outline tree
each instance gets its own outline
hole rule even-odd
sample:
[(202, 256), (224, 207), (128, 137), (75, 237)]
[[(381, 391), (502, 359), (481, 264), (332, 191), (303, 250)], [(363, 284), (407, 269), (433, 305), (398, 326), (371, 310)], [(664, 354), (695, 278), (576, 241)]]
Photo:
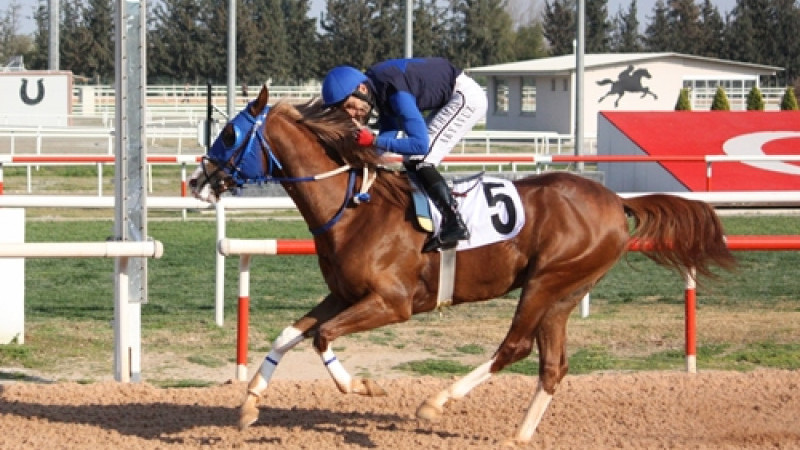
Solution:
[(33, 43), (30, 37), (19, 35), (20, 23), (20, 15), (21, 5), (14, 0), (12, 0), (5, 12), (0, 13), (0, 65), (5, 64), (11, 57), (18, 56), (23, 56), (33, 49)]
[(29, 53), (25, 55), (25, 59), (27, 68), (37, 70), (43, 70), (47, 69), (48, 63), (48, 41), (49, 19), (49, 14), (45, 4), (41, 2), (34, 11), (33, 17), (36, 23), (36, 27), (33, 38), (33, 49)]
[(505, 0), (459, 0), (455, 3), (454, 10), (455, 35), (460, 37), (455, 44), (456, 48), (454, 62), (464, 68), (510, 61), (514, 58), (512, 21), (505, 9)]
[(713, 111), (729, 111), (730, 107), (727, 95), (722, 87), (718, 86), (716, 90), (715, 95), (713, 99), (712, 104), (710, 109)]
[(694, 4), (694, 0), (672, 0), (669, 4), (669, 10), (667, 14), (668, 32), (668, 36), (670, 37), (669, 50), (686, 54), (697, 55), (701, 53), (703, 35), (703, 28), (700, 22), (700, 9)]
[(747, 101), (746, 110), (758, 110), (762, 111), (765, 109), (765, 105), (762, 94), (758, 87), (754, 85), (749, 92), (747, 96)]
[(653, 8), (653, 16), (646, 28), (644, 40), (646, 50), (654, 52), (670, 51), (671, 38), (667, 15), (668, 10), (663, 0), (657, 0)]
[(404, 6), (397, 0), (372, 0), (366, 3), (370, 4), (371, 18), (365, 25), (369, 30), (367, 34), (371, 36), (369, 50), (369, 58), (372, 63), (389, 58), (400, 58), (404, 56), (405, 19), (406, 11)]
[(528, 25), (521, 26), (517, 29), (514, 38), (514, 60), (524, 60), (541, 58), (547, 56), (547, 51), (544, 39), (542, 24), (539, 22), (533, 22)]
[(449, 11), (445, 6), (439, 7), (436, 0), (419, 0), (415, 2), (413, 29), (414, 42), (413, 55), (430, 56), (437, 55), (453, 59), (455, 43), (453, 38), (447, 27), (449, 16)]
[(85, 44), (86, 75), (106, 83), (112, 83), (115, 75), (114, 21), (111, 0), (87, 0), (84, 19), (88, 40)]
[[(61, 5), (61, 15), (59, 37), (59, 68), (63, 70), (69, 70), (76, 74), (91, 77), (95, 74), (88, 73), (89, 65), (88, 59), (92, 36), (83, 21), (85, 14), (84, 7), (81, 0), (62, 0)], [(101, 81), (98, 77), (97, 82)]]
[(682, 88), (679, 93), (679, 96), (675, 108), (676, 111), (691, 111), (691, 104), (689, 100), (689, 88)]
[[(264, 58), (262, 54), (264, 44), (261, 39), (253, 38), (268, 32), (260, 21), (260, 11), (255, 10), (256, 4), (250, 0), (237, 0), (236, 73), (239, 83), (259, 86), (267, 82), (268, 78), (266, 74), (267, 67), (263, 66)], [(226, 2), (220, 2), (215, 6), (214, 20), (208, 25), (216, 29), (227, 29), (227, 13)], [(227, 45), (227, 33), (220, 33), (215, 39), (218, 45)], [(225, 34), (225, 40), (221, 39)]]
[(283, 6), (286, 23), (287, 40), (292, 51), (290, 59), (289, 78), (299, 83), (307, 80), (320, 78), (325, 75), (327, 68), (320, 67), (319, 60), (319, 51), (317, 44), (319, 37), (317, 31), (317, 21), (307, 17), (310, 6), (310, 0), (283, 0)]
[(738, 0), (731, 13), (731, 19), (726, 31), (726, 39), (729, 44), (728, 57), (734, 60), (753, 63), (767, 63), (770, 53), (767, 48), (768, 44), (773, 38), (772, 31), (768, 28), (770, 23), (768, 3), (772, 0)]
[(643, 38), (639, 32), (639, 22), (637, 16), (638, 13), (636, 0), (631, 0), (627, 12), (619, 11), (615, 17), (611, 45), (611, 49), (616, 52), (626, 53), (627, 52), (632, 53), (643, 51)]
[(781, 100), (780, 109), (783, 110), (798, 110), (798, 102), (793, 88), (791, 87), (787, 87)]
[(576, 22), (575, 7), (575, 0), (555, 0), (551, 3), (547, 0), (545, 0), (545, 9), (543, 13), (543, 27), (544, 35), (549, 43), (551, 56), (557, 56), (573, 53), (573, 43), (575, 39)]
[(190, 82), (194, 84), (201, 84), (209, 80), (219, 83), (225, 81), (220, 75), (226, 66), (224, 54), (225, 43), (223, 31), (217, 34), (218, 38), (215, 42), (212, 34), (203, 24), (202, 19), (209, 20), (210, 9), (209, 0), (162, 0), (154, 6), (152, 14), (154, 30), (150, 35), (147, 42), (152, 42), (151, 51), (147, 61), (152, 65), (153, 73), (158, 75), (160, 79), (175, 82)]
[(253, 7), (250, 12), (250, 17), (254, 24), (259, 30), (256, 35), (242, 36), (241, 39), (256, 39), (255, 51), (253, 57), (257, 65), (252, 77), (265, 82), (270, 80), (274, 83), (281, 84), (286, 84), (291, 80), (290, 73), (292, 66), (292, 44), (288, 41), (287, 26), (282, 7), (282, 0), (253, 0)]
[(320, 57), (320, 64), (327, 70), (338, 65), (347, 64), (363, 70), (375, 62), (371, 49), (371, 36), (364, 36), (364, 25), (372, 21), (371, 10), (367, 2), (357, 2), (349, 0), (327, 0), (327, 8), (320, 21), (320, 26), (324, 32), (320, 44), (322, 51)]
[(800, 35), (800, 8), (795, 0), (772, 0), (775, 10), (773, 14), (774, 22), (770, 28), (773, 36), (782, 38), (772, 39), (772, 53), (769, 57), (773, 64), (781, 67), (785, 70), (778, 73), (778, 78), (782, 80), (785, 85), (789, 85), (800, 76), (800, 40), (786, 37)]
[(609, 46), (611, 31), (612, 27), (608, 19), (607, 0), (593, 0), (585, 2), (585, 53), (605, 53), (609, 51)]
[(701, 17), (701, 45), (697, 54), (699, 56), (703, 56), (719, 58), (723, 57), (724, 51), (725, 25), (717, 7), (712, 4), (711, 0), (704, 0), (700, 11)]

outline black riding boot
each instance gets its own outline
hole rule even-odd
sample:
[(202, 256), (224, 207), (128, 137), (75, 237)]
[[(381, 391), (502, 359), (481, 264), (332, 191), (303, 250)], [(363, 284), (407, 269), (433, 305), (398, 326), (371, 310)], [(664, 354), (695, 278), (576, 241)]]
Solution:
[(429, 240), (423, 248), (424, 252), (432, 251), (439, 248), (448, 249), (456, 246), (459, 240), (469, 239), (470, 233), (457, 209), (458, 206), (446, 182), (439, 172), (432, 166), (425, 166), (416, 170), (425, 190), (436, 207), (441, 213), (443, 218), (438, 236)]

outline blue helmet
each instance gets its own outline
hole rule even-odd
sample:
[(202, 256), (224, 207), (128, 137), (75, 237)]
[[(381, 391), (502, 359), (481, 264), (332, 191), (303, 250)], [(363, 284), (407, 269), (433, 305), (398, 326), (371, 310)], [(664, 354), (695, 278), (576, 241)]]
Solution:
[(365, 82), (367, 78), (362, 72), (351, 66), (339, 66), (330, 70), (323, 81), (322, 90), (322, 96), (325, 107), (329, 107), (343, 101), (355, 91), (361, 83)]

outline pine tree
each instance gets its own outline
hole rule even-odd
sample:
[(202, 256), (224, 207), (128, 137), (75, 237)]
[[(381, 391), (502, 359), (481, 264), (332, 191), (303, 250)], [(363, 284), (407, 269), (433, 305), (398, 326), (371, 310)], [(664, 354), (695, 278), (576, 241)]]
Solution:
[(49, 11), (47, 5), (40, 3), (34, 11), (33, 17), (36, 23), (36, 29), (33, 35), (33, 50), (26, 54), (24, 60), (25, 60), (26, 68), (34, 70), (47, 70), (48, 64), (49, 20)]
[(703, 44), (703, 29), (700, 19), (700, 9), (694, 4), (694, 0), (672, 0), (670, 3), (670, 8), (667, 16), (670, 40), (670, 51), (693, 55), (698, 55)]
[(676, 111), (691, 111), (691, 105), (689, 99), (689, 88), (682, 88), (679, 93), (679, 96), (675, 108)]
[(61, 14), (59, 38), (59, 68), (62, 70), (71, 70), (74, 74), (88, 77), (93, 75), (87, 72), (88, 66), (87, 56), (88, 56), (88, 47), (91, 43), (92, 38), (89, 34), (88, 29), (83, 23), (84, 9), (85, 8), (80, 0), (67, 0), (61, 2)]
[(585, 53), (607, 53), (610, 49), (609, 45), (611, 32), (611, 25), (608, 19), (607, 0), (585, 1)]
[(540, 22), (532, 22), (528, 25), (520, 26), (516, 31), (514, 41), (514, 60), (526, 60), (547, 57), (547, 51), (544, 39), (542, 25)]
[[(788, 86), (800, 75), (800, 41), (796, 38), (778, 38), (772, 40), (772, 52), (770, 65), (781, 66), (784, 70), (777, 73), (778, 82)], [(800, 8), (795, 0), (772, 0), (776, 11), (773, 15), (775, 22), (770, 31), (777, 37), (799, 36), (800, 32)]]
[(644, 40), (646, 50), (653, 52), (671, 51), (671, 39), (667, 16), (668, 10), (663, 0), (657, 0), (653, 8), (653, 16), (650, 22), (646, 27)]
[(320, 21), (320, 27), (324, 32), (321, 39), (320, 65), (328, 70), (338, 65), (347, 64), (362, 70), (377, 62), (374, 58), (371, 50), (373, 37), (364, 32), (365, 26), (372, 20), (371, 11), (366, 2), (358, 2), (350, 0), (326, 0), (326, 10)]
[(758, 87), (754, 85), (749, 92), (747, 96), (747, 103), (746, 110), (754, 110), (762, 111), (765, 109), (765, 105), (762, 94)]
[(367, 50), (373, 63), (389, 58), (400, 58), (404, 56), (405, 32), (405, 8), (401, 8), (396, 0), (371, 0), (366, 3), (370, 6), (371, 14), (371, 20), (364, 24), (364, 34), (371, 37), (370, 46)]
[(564, 55), (573, 53), (573, 42), (576, 37), (575, 31), (576, 27), (575, 0), (555, 0), (551, 3), (546, 0), (543, 23), (544, 31), (544, 35), (550, 45), (550, 55), (555, 56)]
[(299, 84), (307, 80), (321, 78), (329, 68), (319, 66), (319, 51), (317, 44), (319, 37), (317, 31), (317, 19), (308, 17), (310, 6), (310, 0), (283, 0), (282, 4), (284, 11), (289, 49), (289, 64), (288, 79)]
[(113, 24), (114, 20), (111, 0), (88, 0), (85, 12), (85, 20), (87, 32), (90, 37), (86, 47), (86, 75), (106, 83), (112, 83), (115, 76), (115, 56), (114, 39), (115, 33)]
[(456, 29), (456, 35), (461, 36), (461, 40), (455, 42), (455, 52), (457, 56), (454, 61), (457, 65), (465, 68), (511, 61), (514, 55), (512, 21), (509, 14), (504, 10), (504, 0), (458, 0), (454, 7), (454, 22), (460, 24)]
[(782, 110), (798, 110), (798, 103), (793, 87), (787, 87), (785, 92), (782, 98), (780, 108)]
[(437, 5), (437, 0), (419, 0), (414, 2), (415, 6), (414, 12), (413, 31), (414, 42), (413, 55), (418, 56), (427, 56), (438, 55), (453, 59), (453, 36), (447, 31), (448, 11), (446, 7)]
[(711, 0), (704, 0), (701, 9), (701, 41), (699, 49), (698, 56), (704, 56), (716, 58), (722, 58), (724, 53), (724, 39), (725, 25), (717, 7), (712, 4)]
[(726, 32), (726, 40), (729, 45), (728, 58), (738, 61), (763, 64), (769, 64), (771, 53), (767, 48), (775, 38), (774, 31), (770, 29), (770, 15), (769, 0), (751, 0), (743, 1), (739, 0), (732, 11), (730, 20)]
[(713, 111), (729, 111), (730, 107), (727, 95), (722, 87), (718, 86), (710, 109)]
[(639, 22), (637, 16), (638, 13), (636, 0), (632, 0), (627, 11), (628, 12), (619, 11), (614, 20), (614, 29), (611, 47), (614, 52), (629, 53), (641, 52), (643, 49), (643, 38), (639, 33)]
[[(152, 9), (154, 30), (148, 37), (148, 41), (152, 46), (148, 55), (148, 63), (161, 78), (173, 82), (186, 82), (197, 84), (210, 80), (221, 84), (226, 79), (220, 78), (225, 68), (224, 44), (222, 40), (216, 42), (212, 40), (209, 31), (201, 21), (209, 15), (208, 2), (200, 2), (193, 0), (162, 0)], [(225, 33), (220, 33), (221, 40)]]

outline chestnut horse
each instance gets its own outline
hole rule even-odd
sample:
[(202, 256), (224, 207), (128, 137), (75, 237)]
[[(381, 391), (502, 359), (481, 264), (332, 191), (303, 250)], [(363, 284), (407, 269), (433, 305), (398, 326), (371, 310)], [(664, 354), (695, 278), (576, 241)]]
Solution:
[[(250, 383), (240, 410), (240, 427), (244, 428), (258, 420), (258, 405), (282, 356), (306, 338), (313, 338), (313, 345), (341, 392), (374, 396), (386, 394), (374, 381), (352, 377), (332, 352), (332, 344), (338, 337), (408, 320), (414, 314), (432, 311), (437, 305), (440, 252), (421, 252), (427, 235), (413, 224), (414, 212), (409, 197), (410, 184), (405, 173), (384, 168), (376, 152), (356, 146), (354, 139), (355, 126), (347, 115), (334, 109), (323, 109), (317, 99), (299, 106), (283, 102), (268, 107), (268, 91), (264, 86), (256, 100), (224, 127), (211, 150), (189, 182), (195, 196), (215, 202), (222, 192), (247, 180), (281, 182), (313, 233), (319, 264), (330, 293), (304, 316), (282, 331)], [(514, 181), (524, 206), (525, 225), (517, 236), (507, 241), (458, 252), (452, 298), (453, 305), (496, 298), (520, 287), (522, 293), (509, 329), (492, 358), (443, 391), (426, 399), (416, 411), (419, 418), (433, 419), (441, 415), (448, 400), (460, 398), (505, 367), (528, 356), (536, 343), (539, 363), (538, 384), (528, 410), (511, 442), (529, 442), (557, 387), (567, 373), (566, 322), (573, 308), (626, 252), (633, 237), (649, 242), (647, 254), (658, 263), (684, 272), (694, 267), (699, 274), (712, 275), (713, 266), (731, 267), (735, 261), (725, 245), (721, 224), (711, 205), (668, 195), (649, 195), (625, 200), (595, 181), (561, 171)], [(634, 218), (630, 227), (626, 213)]]

